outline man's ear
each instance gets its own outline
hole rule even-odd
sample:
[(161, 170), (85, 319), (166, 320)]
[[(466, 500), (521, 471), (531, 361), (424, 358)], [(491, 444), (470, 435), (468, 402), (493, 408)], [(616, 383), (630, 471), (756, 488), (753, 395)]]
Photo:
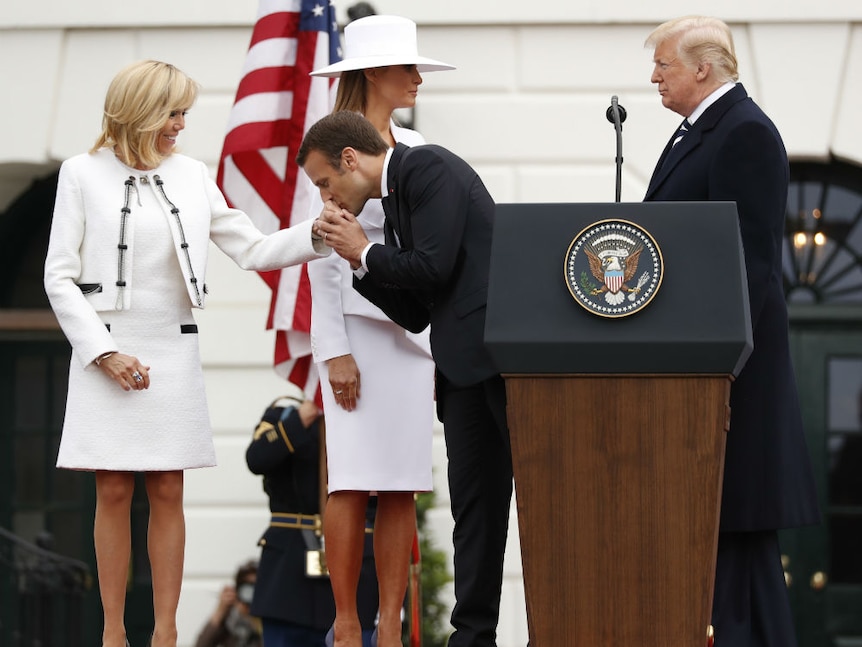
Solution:
[(696, 78), (698, 81), (702, 81), (708, 78), (710, 74), (711, 70), (711, 63), (705, 61), (701, 61), (698, 65), (696, 73)]
[(342, 163), (346, 169), (352, 171), (356, 169), (358, 162), (358, 155), (356, 150), (351, 147), (346, 147), (342, 150), (341, 159)]

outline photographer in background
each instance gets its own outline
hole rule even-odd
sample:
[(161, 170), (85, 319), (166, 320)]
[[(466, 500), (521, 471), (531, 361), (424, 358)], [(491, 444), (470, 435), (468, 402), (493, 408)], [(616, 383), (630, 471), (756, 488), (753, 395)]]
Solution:
[(235, 583), (224, 587), (220, 595), (218, 604), (212, 615), (199, 634), (194, 647), (263, 647), (259, 621), (250, 615), (250, 608), (254, 593), (258, 567), (256, 561), (249, 561), (239, 567), (235, 576)]

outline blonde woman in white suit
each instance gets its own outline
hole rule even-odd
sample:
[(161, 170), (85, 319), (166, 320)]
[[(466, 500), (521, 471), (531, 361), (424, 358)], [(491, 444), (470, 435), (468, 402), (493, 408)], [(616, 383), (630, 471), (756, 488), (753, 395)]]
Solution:
[(330, 252), (312, 231), (313, 221), (265, 237), (243, 212), (229, 208), (203, 163), (173, 152), (177, 137), (185, 126), (185, 115), (196, 99), (199, 85), (172, 65), (156, 61), (141, 61), (123, 68), (112, 81), (106, 95), (102, 132), (90, 152), (67, 159), (61, 167), (44, 276), (45, 288), (53, 310), (72, 347), (66, 410), (57, 464), (61, 468), (96, 472), (95, 546), (100, 592), (104, 612), (103, 647), (128, 646), (123, 619), (131, 540), (130, 512), (135, 472), (144, 472), (149, 505), (148, 549), (151, 566), (155, 625), (151, 643), (154, 647), (176, 647), (176, 614), (182, 578), (185, 535), (183, 508), (183, 470), (216, 464), (193, 312), (205, 306), (207, 254), (210, 240), (245, 270), (269, 270), (309, 261)]
[[(414, 492), (432, 490), (431, 456), (434, 418), (433, 365), (427, 331), (417, 334), (407, 332), (352, 288), (353, 274), (347, 262), (335, 255), (308, 268), (312, 291), (312, 351), (320, 372), (325, 415), (329, 483), (324, 528), (327, 558), (336, 608), (336, 621), (326, 640), (328, 647), (361, 647), (361, 629), (356, 608), (356, 589), (361, 565), (366, 504), (371, 493), (377, 493), (374, 548), (379, 588), (379, 622), (370, 642), (376, 647), (401, 647), (401, 611), (406, 590), (411, 548), (416, 528)], [(414, 107), (422, 72), (453, 69), (447, 64), (417, 55), (416, 23), (397, 16), (371, 16), (351, 22), (345, 29), (345, 56), (342, 61), (311, 73), (317, 76), (340, 77), (335, 110), (360, 112), (375, 126), (389, 146), (399, 142), (412, 146), (426, 143), (419, 133), (396, 125), (392, 118), (393, 110)], [(369, 200), (358, 217), (369, 239), (383, 243), (385, 217), (380, 200)], [(323, 207), (318, 194), (311, 214), (317, 216)]]

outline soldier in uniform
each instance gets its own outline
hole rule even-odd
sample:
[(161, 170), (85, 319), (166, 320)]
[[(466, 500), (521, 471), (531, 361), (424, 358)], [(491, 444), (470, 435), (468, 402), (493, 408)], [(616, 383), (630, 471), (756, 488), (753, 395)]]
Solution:
[[(300, 393), (276, 399), (265, 411), (246, 453), (246, 462), (251, 472), (263, 476), (263, 487), (269, 498), (271, 522), (259, 541), (261, 554), (251, 613), (262, 620), (264, 643), (268, 647), (323, 647), (326, 633), (334, 621), (335, 611), (331, 586), (325, 571), (325, 559), (321, 552), (321, 492), (327, 491), (321, 485), (321, 419), (318, 407)], [(378, 595), (372, 546), (373, 506), (369, 506), (365, 553), (358, 593), (358, 604), (364, 644), (368, 647), (376, 616)]]

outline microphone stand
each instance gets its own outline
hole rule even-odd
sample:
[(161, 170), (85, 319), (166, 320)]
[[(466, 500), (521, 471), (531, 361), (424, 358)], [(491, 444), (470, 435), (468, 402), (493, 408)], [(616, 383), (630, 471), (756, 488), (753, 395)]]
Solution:
[(625, 110), (622, 106), (618, 104), (618, 97), (614, 94), (611, 98), (611, 105), (606, 112), (606, 116), (609, 121), (614, 124), (616, 135), (616, 180), (615, 201), (619, 204), (621, 197), (621, 190), (622, 168), (623, 159), (622, 152), (622, 124), (625, 120), (627, 115)]

